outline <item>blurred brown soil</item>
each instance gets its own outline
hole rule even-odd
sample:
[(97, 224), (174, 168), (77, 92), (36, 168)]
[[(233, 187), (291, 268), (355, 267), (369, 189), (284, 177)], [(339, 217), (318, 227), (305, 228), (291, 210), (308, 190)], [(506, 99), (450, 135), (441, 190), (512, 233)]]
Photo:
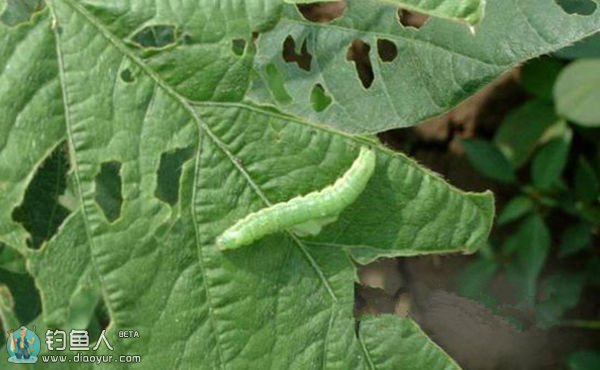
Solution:
[[(510, 312), (525, 324), (524, 329), (518, 329), (507, 320), (493, 313), (480, 303), (460, 296), (456, 292), (456, 276), (468, 263), (471, 258), (463, 256), (423, 257), (381, 260), (360, 269), (361, 282), (370, 286), (357, 286), (357, 315), (385, 313), (411, 317), (416, 320), (429, 336), (447, 352), (465, 369), (497, 370), (502, 369), (564, 369), (564, 359), (570, 352), (583, 349), (598, 348), (600, 339), (594, 331), (589, 332), (583, 329), (563, 328), (544, 330), (535, 327), (531, 313), (516, 311)], [(494, 283), (494, 292), (511, 295), (511, 288), (501, 275)]]
[[(502, 274), (495, 278), (489, 290), (500, 300), (502, 313), (516, 318), (525, 326), (520, 330), (504, 318), (493, 313), (479, 302), (459, 296), (457, 292), (457, 275), (475, 258), (471, 256), (452, 255), (395, 259), (395, 276), (389, 268), (381, 269), (376, 266), (385, 266), (392, 262), (377, 261), (374, 266), (361, 267), (361, 281), (375, 279), (369, 274), (380, 275), (383, 286), (389, 286), (388, 278), (391, 282), (402, 281), (403, 285), (393, 294), (381, 289), (357, 287), (357, 313), (396, 313), (414, 318), (428, 334), (466, 370), (564, 369), (566, 355), (575, 350), (600, 348), (600, 332), (592, 330), (568, 328), (543, 330), (536, 327), (534, 312), (520, 310), (511, 305), (514, 300), (514, 290)], [(425, 166), (438, 172), (452, 184), (464, 190), (481, 191), (488, 189), (493, 190), (499, 209), (516, 191), (484, 178), (469, 165), (460, 143), (460, 139), (475, 136), (491, 138), (507, 113), (525, 101), (527, 97), (518, 84), (519, 69), (515, 69), (504, 75), (448, 113), (409, 129), (395, 130), (381, 134), (380, 138), (387, 145), (406, 152)], [(581, 305), (593, 306), (589, 312), (598, 311), (598, 300), (593, 292), (587, 292)], [(398, 304), (404, 306), (401, 313), (397, 308)]]

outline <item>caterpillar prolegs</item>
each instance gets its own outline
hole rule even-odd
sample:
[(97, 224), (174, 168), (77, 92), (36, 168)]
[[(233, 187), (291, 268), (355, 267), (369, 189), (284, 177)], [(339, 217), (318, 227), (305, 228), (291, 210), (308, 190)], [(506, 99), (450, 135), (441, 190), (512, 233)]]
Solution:
[(346, 172), (332, 184), (319, 191), (315, 191), (305, 195), (295, 197), (285, 202), (278, 203), (271, 206), (249, 214), (229, 228), (218, 237), (216, 243), (221, 250), (234, 249), (250, 244), (267, 235), (289, 229), (299, 235), (317, 235), (323, 226), (335, 221), (340, 213), (347, 207), (355, 201), (365, 188), (374, 171), (376, 159), (375, 153), (370, 148), (362, 147), (357, 158)]

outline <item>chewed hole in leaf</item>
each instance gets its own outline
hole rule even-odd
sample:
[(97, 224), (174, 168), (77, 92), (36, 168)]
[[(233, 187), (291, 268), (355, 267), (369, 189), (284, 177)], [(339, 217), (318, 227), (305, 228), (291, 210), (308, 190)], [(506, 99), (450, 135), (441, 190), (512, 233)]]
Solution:
[(370, 263), (366, 265), (358, 265), (358, 271), (359, 283), (355, 285), (355, 318), (360, 319), (363, 315), (386, 313), (394, 313), (397, 315), (405, 317), (410, 309), (410, 305), (406, 283), (406, 277), (401, 266), (402, 262), (398, 259), (389, 258), (382, 258)]
[(311, 94), (311, 104), (313, 108), (316, 112), (322, 112), (330, 105), (332, 101), (331, 97), (327, 94), (325, 90), (321, 84), (316, 84), (313, 88)]
[(398, 50), (396, 44), (390, 40), (384, 39), (377, 39), (377, 46), (378, 54), (380, 58), (383, 62), (392, 62), (396, 58), (398, 54)]
[(67, 144), (62, 143), (48, 156), (38, 169), (27, 189), (22, 204), (14, 210), (12, 216), (15, 221), (21, 223), (30, 234), (29, 246), (36, 249), (40, 247), (43, 242), (50, 240), (64, 220), (71, 212), (60, 204), (59, 198), (65, 191), (67, 184), (67, 175), (69, 168)]
[(189, 147), (187, 148), (183, 148), (162, 154), (157, 175), (157, 187), (154, 195), (159, 199), (173, 206), (178, 202), (179, 195), (180, 181), (183, 164), (192, 158), (194, 151), (194, 147)]
[(5, 7), (0, 15), (0, 21), (7, 26), (12, 27), (28, 22), (34, 14), (40, 11), (44, 8), (45, 4), (43, 0), (7, 0), (5, 5)]
[(131, 83), (135, 81), (135, 77), (132, 71), (128, 68), (125, 68), (120, 74), (120, 76), (121, 80), (127, 83)]
[[(1, 299), (4, 303), (13, 304), (13, 307), (8, 307), (15, 314), (17, 319), (22, 323), (30, 322), (41, 313), (41, 301), (39, 292), (31, 275), (27, 273), (18, 273), (5, 270), (0, 268), (0, 289)], [(17, 330), (16, 326), (15, 328), (4, 328), (5, 332), (9, 329)]]
[(312, 55), (308, 52), (306, 39), (303, 41), (299, 54), (296, 50), (296, 45), (295, 41), (292, 36), (288, 36), (284, 41), (282, 54), (283, 58), (286, 62), (291, 63), (295, 62), (301, 69), (308, 71), (310, 70), (311, 63), (312, 59)]
[(359, 39), (355, 39), (349, 47), (346, 56), (346, 60), (354, 62), (358, 76), (363, 86), (368, 89), (372, 85), (374, 78), (374, 74), (369, 54), (370, 52), (370, 45)]
[(183, 44), (188, 45), (190, 45), (194, 43), (192, 36), (186, 33), (182, 34)]
[(101, 299), (101, 290), (98, 285), (90, 284), (82, 284), (74, 291), (70, 299), (67, 322), (70, 327), (76, 327), (80, 328), (89, 326), (94, 319), (96, 309)]
[(1, 242), (0, 243), (0, 269), (5, 269), (3, 270), (19, 273), (26, 273), (26, 262), (23, 256), (14, 249), (9, 247)]
[(406, 9), (399, 8), (397, 13), (397, 17), (400, 24), (405, 27), (409, 27), (418, 29), (422, 27), (428, 20), (429, 16), (418, 12), (405, 10)]
[(597, 5), (594, 1), (590, 0), (555, 0), (558, 5), (567, 13), (569, 14), (586, 15), (590, 15), (594, 13), (597, 7)]
[(283, 103), (289, 103), (292, 99), (285, 88), (284, 79), (281, 73), (275, 64), (272, 63), (267, 65), (265, 69), (267, 80), (268, 85), (271, 92), (273, 96), (278, 102)]
[(101, 296), (95, 308), (93, 316), (92, 316), (86, 329), (88, 331), (90, 339), (90, 343), (95, 343), (99, 338), (102, 330), (106, 329), (110, 323), (110, 316), (103, 296)]
[(299, 11), (305, 19), (313, 22), (324, 23), (330, 22), (338, 18), (342, 17), (346, 9), (347, 5), (346, 0), (341, 1), (327, 2), (321, 2), (309, 4), (298, 4), (297, 7)]
[(150, 48), (157, 49), (164, 48), (168, 46), (176, 44), (178, 36), (176, 27), (172, 25), (153, 25), (151, 26), (147, 26), (138, 31), (131, 37), (131, 41), (138, 46), (144, 48)]
[(244, 52), (246, 45), (246, 41), (243, 39), (238, 39), (240, 38), (236, 39), (232, 39), (232, 50), (235, 55), (242, 56)]
[(96, 191), (95, 200), (102, 210), (106, 218), (111, 222), (115, 221), (120, 216), (123, 199), (122, 196), (122, 182), (120, 174), (121, 167), (121, 163), (116, 161), (111, 161), (109, 162), (102, 163), (100, 172), (98, 174), (95, 179)]

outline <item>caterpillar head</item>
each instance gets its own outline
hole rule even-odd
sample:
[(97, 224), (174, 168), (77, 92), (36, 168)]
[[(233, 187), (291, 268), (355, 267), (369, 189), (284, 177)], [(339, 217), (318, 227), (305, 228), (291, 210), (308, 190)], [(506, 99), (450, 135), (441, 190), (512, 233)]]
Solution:
[(219, 249), (223, 250), (235, 249), (241, 246), (240, 241), (242, 236), (240, 231), (236, 229), (232, 229), (225, 232), (216, 239), (216, 244)]

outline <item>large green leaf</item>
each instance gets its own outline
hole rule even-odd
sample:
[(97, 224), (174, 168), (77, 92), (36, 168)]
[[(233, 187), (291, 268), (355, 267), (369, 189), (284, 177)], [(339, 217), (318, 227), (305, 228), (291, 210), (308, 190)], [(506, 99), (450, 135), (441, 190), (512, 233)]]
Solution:
[[(70, 147), (72, 171), (81, 207), (69, 216), (56, 235), (37, 252), (26, 247), (27, 232), (4, 212), (2, 240), (28, 257), (29, 268), (41, 292), (44, 323), (59, 327), (85, 327), (100, 296), (111, 314), (110, 337), (118, 352), (142, 354), (146, 365), (157, 368), (197, 365), (201, 358), (206, 368), (235, 367), (305, 368), (310, 367), (356, 368), (377, 366), (378, 361), (404, 361), (401, 357), (369, 360), (362, 337), (354, 335), (355, 320), (352, 316), (354, 269), (348, 258), (353, 247), (359, 259), (369, 250), (394, 255), (473, 250), (486, 239), (494, 209), (489, 194), (464, 194), (403, 156), (379, 147), (377, 172), (363, 197), (314, 240), (302, 240), (287, 234), (272, 235), (254, 247), (230, 253), (219, 253), (213, 244), (217, 234), (247, 212), (329, 184), (349, 166), (360, 146), (373, 144), (309, 122), (248, 105), (205, 103), (192, 105), (79, 3), (56, 1), (50, 5), (57, 22), (54, 29), (55, 45), (47, 51), (55, 73), (46, 84), (58, 95), (57, 101), (23, 101), (29, 109), (41, 109), (43, 102), (61, 112), (64, 105), (64, 129), (53, 136), (33, 136), (41, 119), (24, 122), (33, 125), (25, 139), (16, 138), (3, 149), (5, 169), (22, 163), (25, 180), (14, 180), (4, 171), (2, 181), (14, 195), (4, 192), (13, 209), (22, 199), (27, 180), (56, 144), (66, 137)], [(178, 200), (173, 206), (156, 198), (159, 168), (165, 153), (187, 147), (195, 148), (195, 158), (183, 163)], [(114, 220), (101, 207), (99, 195), (108, 198), (101, 169), (105, 163), (120, 163), (121, 205), (108, 207), (121, 215)], [(35, 25), (12, 30), (27, 42), (38, 42), (37, 35), (52, 28), (48, 13), (44, 13)], [(4, 54), (26, 65), (45, 43), (29, 51), (22, 40)], [(33, 137), (39, 149), (38, 159), (30, 159), (17, 150)], [(136, 342), (117, 339), (118, 329), (139, 329), (142, 338)], [(393, 339), (372, 333), (368, 339), (380, 346)], [(434, 361), (452, 363), (441, 351)], [(5, 120), (7, 133), (20, 121)], [(16, 89), (12, 101), (16, 103), (21, 96)], [(3, 80), (20, 77), (2, 74)], [(439, 215), (432, 223), (431, 212)]]
[[(258, 79), (266, 53), (256, 58), (251, 32), (259, 32), (259, 50), (288, 29), (291, 22), (300, 34), (312, 34), (319, 26), (287, 17), (297, 10), (278, 1), (182, 1), (177, 9), (162, 1), (53, 0), (28, 23), (10, 29), (0, 24), (0, 168), (0, 241), (23, 256), (39, 291), (43, 310), (34, 323), (41, 327), (81, 328), (93, 324), (92, 311), (102, 301), (110, 318), (108, 334), (117, 354), (142, 354), (141, 368), (397, 368), (407, 363), (404, 354), (416, 343), (430, 349), (414, 360), (426, 369), (430, 363), (453, 369), (457, 365), (417, 330), (394, 318), (364, 319), (357, 335), (353, 309), (355, 270), (350, 258), (365, 262), (383, 255), (410, 255), (444, 252), (472, 252), (486, 240), (492, 221), (493, 203), (490, 195), (461, 192), (403, 155), (389, 151), (368, 139), (348, 135), (343, 131), (375, 131), (414, 122), (448, 108), (511, 64), (585, 36), (599, 23), (595, 15), (578, 24), (552, 4), (548, 20), (561, 20), (565, 28), (559, 35), (547, 27), (548, 44), (518, 51), (529, 42), (518, 43), (503, 67), (472, 68), (481, 62), (467, 62), (458, 86), (446, 78), (424, 77), (427, 88), (456, 92), (439, 107), (424, 99), (420, 108), (405, 113), (410, 120), (402, 122), (379, 115), (342, 125), (348, 117), (330, 115), (331, 105), (319, 115), (274, 104)], [(222, 254), (213, 246), (217, 235), (248, 212), (329, 185), (350, 166), (362, 144), (373, 146), (377, 153), (377, 171), (359, 200), (315, 238), (304, 239), (285, 233), (268, 236), (251, 247)], [(35, 230), (13, 220), (14, 209), (30, 203), (25, 195), (41, 165), (64, 140), (68, 143), (72, 185), (77, 201), (69, 203), (71, 212), (39, 250), (30, 249), (26, 241)], [(338, 39), (339, 48), (327, 49), (329, 40), (311, 40), (310, 48), (323, 44), (317, 55), (322, 59), (346, 51), (347, 41), (366, 30), (374, 37), (380, 17), (393, 20), (393, 7), (370, 4), (361, 18), (353, 18), (364, 6), (352, 1), (346, 16), (357, 21), (353, 27), (331, 26), (330, 41)], [(430, 46), (419, 52), (433, 62), (464, 53), (465, 44), (457, 40), (452, 52), (424, 40), (412, 42)], [(422, 28), (424, 38), (436, 27), (441, 35), (471, 37), (464, 26), (441, 22)], [(355, 78), (352, 86), (336, 82), (335, 91), (324, 89), (333, 98), (342, 91), (362, 91)], [(370, 111), (372, 102), (385, 101), (372, 89), (358, 105)], [(119, 339), (118, 332), (129, 329), (139, 329), (140, 339)], [(301, 80), (283, 74), (283, 86), (290, 95), (298, 93), (289, 86)], [(369, 330), (373, 322), (387, 326), (387, 330)], [(413, 338), (404, 347), (401, 332)], [(497, 5), (495, 13), (501, 23), (504, 16)], [(420, 63), (417, 68), (426, 74), (429, 66)], [(405, 95), (415, 101), (419, 93)]]
[[(260, 36), (255, 67), (262, 77), (262, 83), (254, 84), (251, 98), (259, 103), (273, 105), (286, 112), (318, 121), (325, 121), (330, 125), (349, 132), (376, 132), (392, 128), (409, 126), (446, 111), (493, 79), (522, 61), (558, 49), (600, 29), (600, 10), (590, 15), (569, 14), (553, 1), (541, 0), (502, 0), (486, 2), (486, 15), (472, 35), (467, 25), (437, 18), (430, 19), (420, 30), (403, 26), (398, 22), (395, 6), (360, 0), (349, 0), (344, 16), (326, 25), (307, 21), (292, 7), (284, 8), (278, 27)], [(286, 60), (281, 53), (287, 37), (293, 38), (297, 54), (301, 53), (302, 44), (312, 56), (308, 70), (302, 68), (295, 62)], [(363, 47), (362, 63), (358, 70), (372, 70), (373, 81), (366, 88), (360, 82), (355, 61), (348, 52), (354, 40), (361, 40), (370, 47)], [(321, 86), (332, 100), (327, 109), (316, 111), (311, 104), (310, 95), (315, 86)], [(383, 56), (384, 45), (397, 51), (392, 60)], [(276, 80), (283, 80), (286, 84), (278, 84)]]

